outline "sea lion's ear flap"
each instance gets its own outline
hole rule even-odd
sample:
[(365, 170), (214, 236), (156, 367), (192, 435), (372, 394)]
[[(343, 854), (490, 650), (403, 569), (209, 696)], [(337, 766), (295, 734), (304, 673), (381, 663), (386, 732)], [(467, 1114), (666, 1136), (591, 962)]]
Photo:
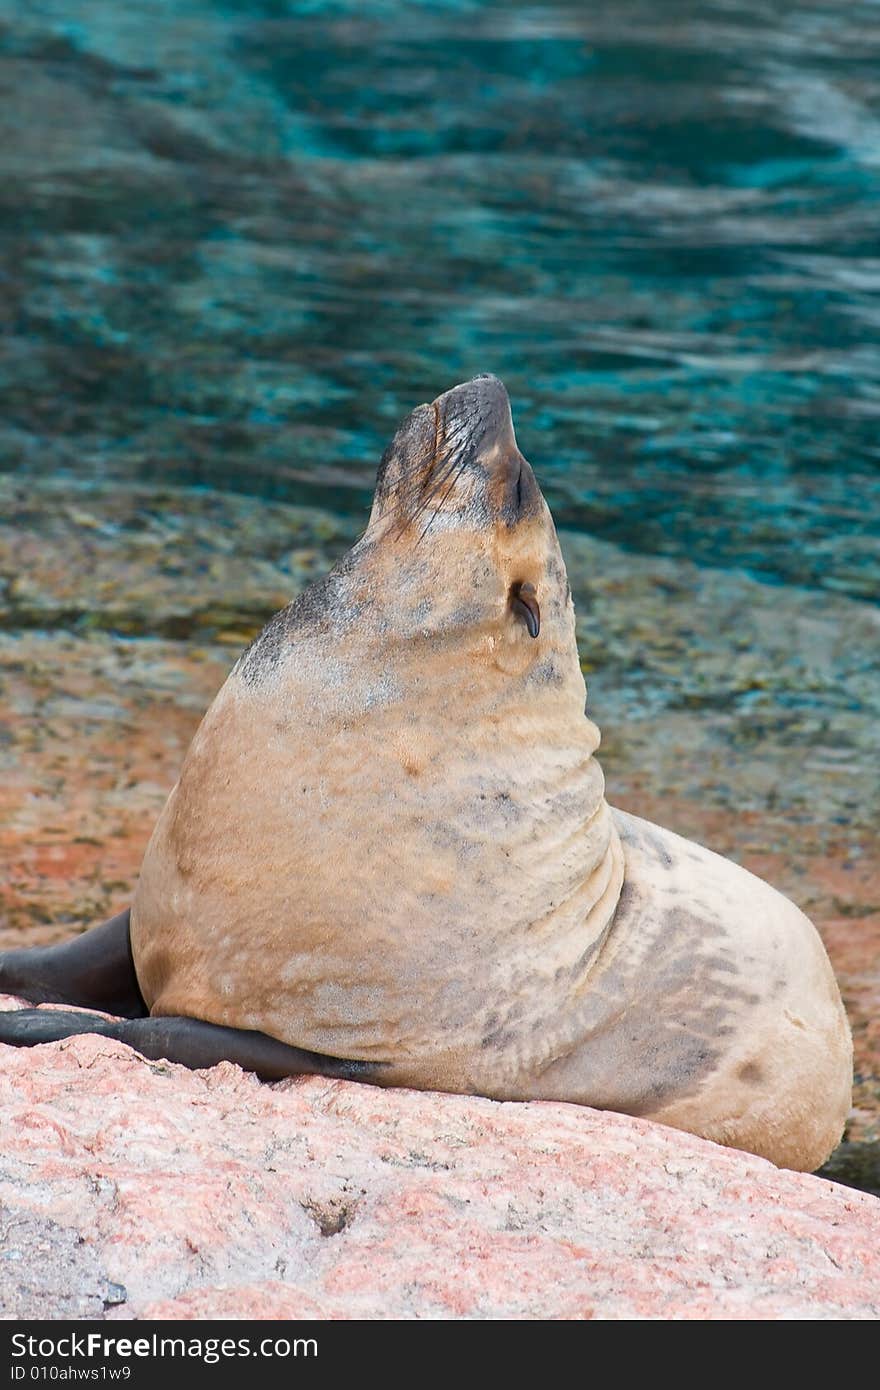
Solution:
[(437, 431), (437, 416), (433, 405), (425, 404), (416, 408), (400, 425), (382, 457), (378, 471), (371, 518), (371, 523), (392, 506), (405, 514), (408, 501), (417, 499), (425, 476), (434, 459)]

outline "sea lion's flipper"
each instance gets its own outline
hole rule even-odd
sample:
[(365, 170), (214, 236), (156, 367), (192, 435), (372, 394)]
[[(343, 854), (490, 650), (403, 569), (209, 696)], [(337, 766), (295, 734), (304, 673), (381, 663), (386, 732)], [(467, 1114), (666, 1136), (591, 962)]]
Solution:
[(35, 1003), (66, 1003), (104, 1011), (127, 1018), (143, 1018), (148, 1012), (138, 986), (130, 944), (130, 910), (126, 909), (106, 922), (66, 942), (57, 945), (0, 952), (0, 992), (15, 995)]
[(173, 1061), (192, 1069), (210, 1068), (223, 1060), (233, 1062), (267, 1082), (303, 1074), (316, 1074), (333, 1078), (378, 1082), (384, 1064), (338, 1059), (292, 1047), (257, 1031), (239, 1030), (184, 1017), (154, 1017), (111, 1019), (88, 1013), (54, 1009), (24, 1009), (0, 1013), (0, 1043), (16, 1046), (34, 1046), (88, 1033), (120, 1040), (148, 1059)]

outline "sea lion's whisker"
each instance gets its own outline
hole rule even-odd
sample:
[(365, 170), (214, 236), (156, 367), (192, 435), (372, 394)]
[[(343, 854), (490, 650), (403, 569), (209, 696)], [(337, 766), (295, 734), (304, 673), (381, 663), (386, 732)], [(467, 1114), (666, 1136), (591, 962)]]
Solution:
[(450, 494), (467, 461), (467, 455), (464, 450), (464, 441), (453, 445), (443, 466), (431, 480), (431, 484), (417, 509), (409, 519), (409, 524), (414, 524), (444, 488), (430, 521), (419, 537), (419, 542), (426, 533), (440, 509)]
[[(420, 541), (430, 528), (437, 513), (450, 495), (456, 480), (473, 453), (472, 431), (467, 420), (454, 420), (449, 428), (444, 429), (439, 409), (434, 402), (434, 440), (431, 464), (420, 497), (411, 510), (414, 499), (410, 490), (404, 487), (399, 497), (389, 510), (389, 517), (398, 519), (396, 539), (400, 538), (409, 527), (415, 524), (424, 513), (439, 496), (434, 514), (416, 542)], [(410, 471), (414, 472), (418, 466), (416, 461)], [(409, 481), (405, 473), (400, 482)]]
[[(429, 504), (437, 489), (443, 483), (456, 462), (456, 455), (454, 451), (445, 461), (440, 471), (429, 479), (429, 486), (423, 491), (423, 495), (415, 512), (409, 510), (413, 499), (409, 491), (404, 491), (390, 509), (389, 513), (392, 517), (397, 513), (404, 513), (398, 533), (398, 538)], [(432, 458), (432, 463), (436, 461), (437, 455), (436, 445)]]
[(429, 520), (418, 538), (416, 545), (423, 540), (451, 493), (466, 464), (466, 457), (463, 457), (460, 462), (443, 494), (440, 498)]
[(460, 471), (466, 461), (462, 447), (458, 446), (452, 450), (440, 469), (431, 477), (430, 484), (415, 510), (404, 518), (397, 533), (399, 538), (407, 528), (416, 522), (437, 496), (440, 489), (450, 480), (450, 484), (438, 506), (442, 505), (454, 485), (457, 469)]
[(439, 410), (435, 401), (432, 405), (433, 423), (433, 439), (430, 451), (430, 465), (425, 470), (425, 453), (419, 450), (404, 454), (403, 459), (397, 454), (398, 471), (396, 481), (397, 497), (384, 508), (385, 517), (393, 524), (395, 519), (402, 518), (397, 532), (398, 538), (410, 523), (412, 506), (419, 492), (418, 481), (422, 481), (422, 491), (425, 491), (426, 473), (429, 477), (438, 456), (441, 424)]

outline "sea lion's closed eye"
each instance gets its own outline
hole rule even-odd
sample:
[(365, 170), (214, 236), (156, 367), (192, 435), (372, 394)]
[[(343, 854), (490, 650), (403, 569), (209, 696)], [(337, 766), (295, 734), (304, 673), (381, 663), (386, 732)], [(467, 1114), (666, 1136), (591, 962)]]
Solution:
[(511, 588), (510, 595), (510, 604), (512, 611), (524, 620), (530, 635), (534, 640), (538, 637), (540, 630), (540, 609), (537, 599), (537, 592), (535, 586), (529, 581), (514, 584)]

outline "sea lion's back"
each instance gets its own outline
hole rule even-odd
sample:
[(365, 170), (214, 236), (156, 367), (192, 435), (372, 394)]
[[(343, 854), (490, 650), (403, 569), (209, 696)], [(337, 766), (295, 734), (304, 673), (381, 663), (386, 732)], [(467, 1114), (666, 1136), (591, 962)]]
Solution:
[(608, 944), (591, 982), (583, 1046), (540, 1078), (544, 1094), (641, 1115), (769, 1158), (777, 1164), (807, 1170), (817, 1168), (839, 1141), (851, 1099), (853, 1045), (839, 990), (819, 934), (806, 916), (787, 898), (743, 868), (665, 829), (614, 809), (626, 861), (625, 884)]

